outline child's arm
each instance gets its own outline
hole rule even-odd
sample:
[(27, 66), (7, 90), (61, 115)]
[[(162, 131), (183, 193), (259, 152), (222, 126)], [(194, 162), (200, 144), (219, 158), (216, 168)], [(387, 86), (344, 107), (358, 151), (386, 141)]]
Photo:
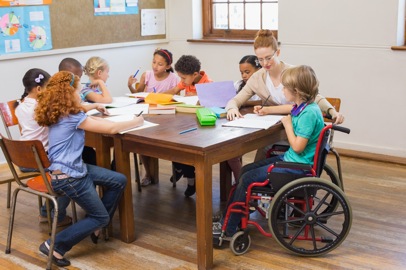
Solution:
[(175, 87), (171, 89), (164, 92), (166, 94), (171, 94), (175, 95), (179, 94), (179, 92), (183, 89), (181, 89), (177, 86), (175, 86)]
[(86, 100), (99, 103), (111, 103), (113, 100), (103, 80), (96, 80), (92, 82), (91, 86), (98, 86), (100, 91), (101, 91), (101, 94), (93, 92), (89, 92), (86, 96)]
[(145, 79), (146, 73), (144, 72), (141, 76), (136, 92), (144, 92), (146, 88)]
[(96, 103), (91, 103), (89, 104), (81, 104), (82, 108), (83, 108), (84, 112), (87, 112), (93, 109), (95, 109), (105, 115), (109, 115), (110, 114), (104, 106)]
[(281, 121), (284, 126), (290, 146), (296, 153), (301, 153), (305, 148), (308, 142), (308, 139), (298, 136), (296, 136), (293, 130), (291, 115), (287, 115), (281, 119)]
[[(123, 122), (114, 122), (100, 118), (96, 119), (93, 117), (87, 117), (79, 126), (80, 129), (97, 133), (116, 134), (122, 131), (130, 129), (135, 127), (140, 126), (145, 122), (142, 116), (133, 116), (135, 117), (131, 120)], [(101, 121), (103, 122), (101, 125)]]
[(292, 109), (292, 105), (288, 104), (287, 105), (283, 105), (267, 106), (254, 106), (254, 113), (261, 115), (274, 114), (288, 114), (290, 113)]

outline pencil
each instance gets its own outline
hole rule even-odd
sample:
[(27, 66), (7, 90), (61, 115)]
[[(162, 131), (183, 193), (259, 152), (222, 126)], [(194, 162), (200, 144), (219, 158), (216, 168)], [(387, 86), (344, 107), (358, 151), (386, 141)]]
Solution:
[(140, 69), (140, 67), (135, 73), (133, 77), (134, 79), (136, 77)]
[(271, 96), (270, 94), (262, 104), (260, 108), (261, 110), (263, 108), (267, 101), (270, 97)]
[(195, 127), (193, 128), (187, 129), (180, 132), (178, 133), (181, 134), (182, 134), (196, 130), (197, 130), (197, 127)]
[(142, 110), (137, 116), (136, 114), (137, 117), (142, 116), (140, 115), (144, 112)]

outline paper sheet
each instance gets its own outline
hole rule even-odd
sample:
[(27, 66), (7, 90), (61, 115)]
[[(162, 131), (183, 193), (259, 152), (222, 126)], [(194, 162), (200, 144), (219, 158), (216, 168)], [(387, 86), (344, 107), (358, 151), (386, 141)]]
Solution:
[(261, 129), (267, 129), (276, 124), (285, 116), (283, 115), (270, 115), (260, 116), (256, 114), (247, 114), (243, 116), (245, 117), (234, 120), (225, 123), (221, 126), (234, 127), (254, 128)]

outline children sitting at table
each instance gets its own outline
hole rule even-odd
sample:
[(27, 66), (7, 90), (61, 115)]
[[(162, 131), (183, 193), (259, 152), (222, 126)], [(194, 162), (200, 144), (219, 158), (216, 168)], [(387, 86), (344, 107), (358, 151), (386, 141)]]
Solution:
[(88, 83), (82, 88), (81, 93), (81, 97), (83, 101), (95, 102), (102, 103), (111, 103), (113, 100), (107, 87), (106, 82), (109, 77), (109, 66), (106, 60), (100, 57), (91, 57), (86, 63), (84, 67), (84, 73), (89, 77), (90, 83)]

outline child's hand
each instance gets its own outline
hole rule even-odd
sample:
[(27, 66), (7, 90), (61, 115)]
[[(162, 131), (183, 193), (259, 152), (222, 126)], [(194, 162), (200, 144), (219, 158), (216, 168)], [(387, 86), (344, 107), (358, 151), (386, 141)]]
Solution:
[(286, 116), (281, 119), (281, 121), (285, 128), (290, 125), (291, 127), (292, 123), (292, 119), (290, 114)]
[(128, 79), (128, 87), (129, 87), (133, 85), (138, 81), (136, 77), (135, 79), (132, 74)]
[(227, 119), (229, 120), (233, 120), (238, 118), (242, 118), (243, 117), (237, 109), (231, 109), (227, 111)]
[(110, 115), (109, 111), (102, 105), (97, 105), (96, 110), (100, 112), (105, 115)]
[(267, 109), (267, 107), (262, 107), (264, 106), (256, 105), (258, 106), (254, 106), (254, 110), (252, 111), (256, 114), (261, 115), (266, 115), (268, 114)]

